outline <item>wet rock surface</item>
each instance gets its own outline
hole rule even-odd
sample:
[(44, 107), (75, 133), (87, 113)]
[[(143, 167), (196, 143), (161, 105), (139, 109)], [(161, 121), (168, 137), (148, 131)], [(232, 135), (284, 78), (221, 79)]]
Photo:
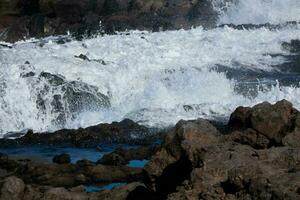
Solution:
[[(41, 116), (47, 115), (47, 112), (56, 113), (57, 117), (53, 119), (53, 123), (58, 127), (64, 127), (64, 126), (68, 120), (73, 120), (82, 112), (95, 111), (99, 111), (104, 110), (110, 108), (110, 100), (108, 96), (103, 94), (99, 92), (97, 87), (90, 85), (80, 81), (68, 81), (64, 76), (53, 74), (46, 72), (42, 72), (37, 75), (33, 72), (25, 72), (20, 75), (31, 83), (30, 87), (33, 94), (37, 94), (36, 106), (39, 110)], [(48, 110), (50, 106), (51, 110)], [(85, 102), (89, 102), (88, 104)]]
[[(239, 107), (231, 116), (228, 126), (228, 131), (224, 132), (216, 127), (207, 120), (201, 119), (186, 121), (179, 121), (175, 127), (168, 132), (161, 145), (157, 146), (145, 146), (134, 149), (117, 149), (113, 152), (105, 156), (96, 163), (86, 160), (79, 161), (75, 164), (35, 163), (28, 161), (14, 160), (2, 153), (0, 157), (0, 167), (3, 172), (0, 179), (1, 195), (15, 195), (10, 198), (29, 199), (114, 199), (175, 199), (222, 199), (226, 200), (263, 199), (294, 199), (300, 199), (300, 152), (299, 143), (300, 113), (288, 102), (284, 100), (275, 104), (261, 103), (251, 108)], [(125, 182), (129, 184), (109, 190), (92, 193), (85, 193), (81, 185), (103, 184), (112, 182)], [(128, 160), (137, 159), (150, 159), (150, 161), (143, 169), (127, 167)], [(15, 185), (8, 191), (8, 185)], [(23, 198), (19, 198), (19, 194), (23, 194)]]
[(70, 155), (69, 155), (65, 153), (63, 154), (62, 154), (54, 156), (53, 161), (54, 163), (61, 164), (69, 164), (71, 161)]
[(229, 124), (232, 130), (229, 134), (219, 134), (209, 123), (202, 120), (190, 121), (183, 121), (178, 123), (172, 132), (168, 134), (162, 149), (153, 156), (150, 162), (145, 168), (148, 179), (147, 186), (152, 193), (153, 199), (299, 199), (299, 194), (300, 179), (299, 172), (299, 149), (296, 144), (298, 142), (291, 142), (290, 138), (297, 137), (298, 124), (297, 120), (299, 112), (293, 108), (289, 102), (284, 100), (272, 105), (268, 103), (263, 103), (250, 108), (239, 108), (232, 114)]
[[(0, 200), (15, 199), (84, 199), (93, 198), (98, 199), (102, 197), (105, 199), (110, 199), (105, 196), (110, 196), (115, 198), (120, 197), (126, 198), (128, 192), (135, 189), (134, 186), (143, 185), (142, 183), (135, 183), (133, 182), (142, 180), (142, 169), (138, 168), (133, 168), (125, 166), (113, 166), (97, 164), (86, 160), (79, 161), (75, 164), (60, 162), (59, 164), (46, 162), (36, 162), (32, 159), (18, 159), (10, 158), (6, 156), (2, 156), (0, 160), (0, 166), (1, 170), (5, 170), (7, 174), (0, 174), (0, 186), (1, 190), (0, 195)], [(127, 182), (127, 185), (117, 189), (118, 193), (116, 194), (111, 194), (106, 191), (97, 193), (90, 194), (86, 193), (83, 185), (105, 185), (114, 182)], [(55, 156), (54, 160), (58, 158)]]
[(125, 165), (129, 163), (129, 161), (134, 160), (149, 160), (153, 154), (154, 155), (160, 148), (160, 145), (152, 145), (150, 146), (142, 146), (137, 148), (129, 149), (118, 148), (111, 153), (105, 155), (99, 160), (96, 162), (98, 163), (106, 165), (117, 165), (115, 166), (121, 165)]
[(33, 145), (37, 144), (54, 145), (59, 145), (64, 144), (71, 145), (76, 147), (87, 148), (100, 147), (101, 144), (111, 144), (115, 143), (122, 144), (150, 144), (162, 138), (165, 133), (164, 132), (160, 132), (156, 129), (152, 129), (138, 124), (129, 119), (125, 119), (120, 122), (114, 122), (110, 124), (101, 124), (93, 126), (86, 128), (81, 128), (72, 130), (70, 129), (65, 129), (61, 130), (51, 133), (34, 133), (30, 130), (22, 137), (15, 139), (9, 139), (5, 138), (0, 140), (0, 147), (5, 148), (19, 146)]
[(217, 14), (212, 8), (211, 1), (207, 0), (153, 0), (149, 1), (133, 0), (84, 0), (80, 1), (64, 0), (14, 0), (10, 1), (4, 0), (0, 0), (0, 40), (4, 40), (12, 42), (28, 37), (42, 37), (52, 35), (66, 34), (67, 31), (74, 33), (78, 38), (95, 33), (112, 33), (115, 31), (123, 31), (129, 29), (140, 29), (157, 31), (161, 29), (170, 29), (189, 28), (192, 26), (203, 25), (206, 27), (214, 26)]

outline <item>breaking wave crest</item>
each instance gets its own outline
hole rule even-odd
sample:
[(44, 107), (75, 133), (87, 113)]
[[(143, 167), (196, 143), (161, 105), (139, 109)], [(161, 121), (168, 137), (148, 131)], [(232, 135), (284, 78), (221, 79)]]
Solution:
[[(88, 126), (102, 122), (116, 121), (129, 118), (149, 126), (167, 126), (181, 119), (188, 119), (202, 117), (221, 120), (226, 120), (234, 109), (239, 105), (250, 106), (263, 101), (275, 102), (284, 98), (294, 103), (300, 109), (300, 93), (298, 68), (289, 73), (286, 63), (290, 63), (295, 53), (289, 51), (281, 44), (300, 39), (300, 28), (298, 24), (277, 30), (271, 30), (264, 27), (247, 30), (243, 29), (239, 30), (225, 26), (209, 30), (205, 30), (201, 27), (188, 30), (170, 31), (154, 33), (135, 31), (113, 35), (108, 35), (61, 44), (55, 43), (59, 38), (48, 38), (3, 45), (0, 49), (0, 135), (13, 131), (18, 131), (29, 128), (39, 131), (51, 131), (62, 128), (75, 128)], [(247, 24), (280, 23), (288, 21), (300, 21), (299, 1), (293, 0), (282, 1), (278, 0), (253, 0), (228, 1), (214, 0), (215, 7), (219, 9), (220, 17), (219, 23)], [(289, 81), (280, 81), (275, 74), (283, 74)]]

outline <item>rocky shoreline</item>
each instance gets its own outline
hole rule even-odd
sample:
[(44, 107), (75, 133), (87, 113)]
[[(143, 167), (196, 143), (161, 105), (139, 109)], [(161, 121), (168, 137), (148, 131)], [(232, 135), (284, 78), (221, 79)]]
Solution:
[[(136, 149), (118, 149), (104, 156), (96, 162), (82, 160), (70, 164), (70, 157), (66, 154), (54, 156), (53, 162), (39, 162), (32, 159), (17, 159), (4, 154), (0, 155), (0, 199), (14, 199), (18, 200), (41, 199), (130, 199), (222, 199), (226, 200), (263, 199), (300, 199), (300, 112), (294, 108), (288, 101), (283, 100), (273, 105), (266, 102), (257, 105), (251, 108), (245, 107), (239, 107), (232, 114), (226, 129), (218, 128), (208, 121), (203, 119), (177, 122), (176, 126), (159, 138), (163, 140), (162, 144), (154, 144), (152, 139), (149, 143)], [(99, 142), (103, 136), (96, 137), (108, 129), (112, 130), (116, 127), (122, 127), (118, 133), (125, 137), (128, 130), (144, 129), (133, 122), (127, 123), (122, 122), (111, 125), (105, 125), (107, 129), (100, 129), (101, 125), (91, 128), (73, 131), (74, 135), (85, 133), (89, 140), (83, 140), (86, 145), (95, 140)], [(73, 143), (71, 132), (66, 134), (68, 140), (47, 134), (39, 136), (30, 133), (16, 140), (2, 139), (1, 144), (22, 145), (37, 142), (45, 144), (47, 139), (51, 142), (60, 140)], [(125, 183), (110, 190), (103, 190), (87, 193), (85, 187), (89, 185), (99, 186), (112, 183)], [(130, 160), (145, 160), (150, 160), (144, 168), (135, 168), (127, 165)], [(113, 132), (105, 132), (109, 135)]]
[(33, 37), (38, 38), (53, 35), (65, 35), (68, 31), (78, 38), (91, 35), (97, 33), (113, 33), (116, 31), (122, 31), (134, 29), (156, 31), (170, 29), (190, 28), (192, 26), (197, 26), (202, 25), (206, 27), (214, 26), (217, 17), (217, 13), (213, 9), (211, 1), (207, 0), (184, 0), (180, 1), (176, 0), (153, 0), (149, 1), (137, 0), (83, 0), (79, 1), (67, 0), (0, 0), (0, 41), (14, 42), (20, 40)]
[(140, 145), (151, 144), (161, 139), (166, 132), (166, 131), (153, 128), (148, 128), (144, 126), (138, 124), (129, 119), (125, 119), (120, 122), (114, 122), (110, 124), (101, 124), (93, 126), (86, 128), (80, 128), (75, 130), (69, 129), (64, 129), (51, 133), (34, 133), (30, 129), (24, 136), (13, 139), (9, 139), (12, 137), (16, 137), (21, 135), (18, 133), (10, 134), (4, 137), (7, 137), (0, 140), (0, 146), (4, 148), (15, 147), (19, 146), (42, 145), (48, 145), (52, 146), (65, 144), (66, 145), (82, 148), (95, 148), (99, 147), (99, 144), (114, 144), (112, 143), (123, 144)]

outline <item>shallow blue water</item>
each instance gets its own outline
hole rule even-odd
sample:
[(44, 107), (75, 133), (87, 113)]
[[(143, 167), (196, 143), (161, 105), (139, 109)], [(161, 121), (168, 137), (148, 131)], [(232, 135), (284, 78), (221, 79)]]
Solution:
[(100, 187), (98, 186), (89, 185), (91, 186), (85, 186), (85, 191), (88, 193), (95, 192), (99, 192), (105, 190), (112, 190), (113, 188), (121, 186), (126, 185), (126, 183), (113, 183), (103, 186)]
[[(101, 146), (101, 150), (99, 150), (95, 148), (80, 148), (61, 146), (41, 146), (37, 145), (35, 146), (31, 146), (11, 148), (0, 148), (0, 152), (10, 155), (23, 156), (21, 155), (28, 156), (41, 157), (49, 161), (52, 161), (52, 158), (56, 155), (63, 154), (61, 153), (66, 153), (70, 155), (71, 157), (71, 163), (75, 163), (79, 160), (86, 159), (95, 162), (100, 159), (102, 158), (102, 156), (111, 152), (115, 149), (121, 147), (125, 149), (137, 148), (137, 146), (127, 145), (111, 145)], [(130, 166), (135, 167), (140, 167), (144, 165), (142, 160), (141, 163), (138, 161), (133, 161), (130, 165)]]
[(150, 161), (148, 160), (131, 160), (127, 166), (137, 168), (142, 168)]
[(56, 155), (60, 154), (65, 153), (69, 154), (71, 157), (71, 162), (75, 164), (78, 160), (87, 159), (92, 161), (96, 161), (102, 157), (103, 155), (112, 151), (112, 149), (104, 149), (100, 151), (94, 148), (93, 149), (89, 149), (66, 147), (65, 147), (60, 146), (56, 147), (34, 146), (29, 147), (9, 148), (1, 149), (0, 147), (0, 152), (5, 153), (9, 155), (18, 155), (35, 156), (44, 158), (47, 160), (52, 161), (52, 158)]

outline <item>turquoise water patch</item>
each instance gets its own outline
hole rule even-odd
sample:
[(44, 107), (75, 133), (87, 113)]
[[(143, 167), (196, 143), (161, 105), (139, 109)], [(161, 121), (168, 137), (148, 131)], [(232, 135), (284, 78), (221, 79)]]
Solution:
[(85, 186), (85, 192), (90, 193), (95, 192), (99, 192), (105, 190), (111, 190), (116, 187), (120, 187), (121, 186), (126, 185), (126, 183), (113, 183), (103, 186), (100, 187), (98, 186), (89, 185), (91, 186)]
[(62, 146), (44, 146), (40, 145), (26, 146), (11, 148), (0, 148), (0, 152), (3, 153), (14, 156), (22, 155), (30, 157), (32, 156), (35, 157), (41, 157), (51, 162), (53, 157), (60, 154), (66, 153), (70, 155), (71, 159), (71, 163), (75, 163), (79, 160), (85, 159), (88, 160), (95, 162), (102, 158), (103, 156), (104, 155), (110, 153), (117, 148), (130, 149), (134, 148), (138, 148), (138, 146), (134, 145), (122, 145), (112, 144), (110, 145), (101, 145), (100, 150), (95, 148), (79, 148), (60, 145)]
[(31, 147), (26, 146), (26, 147), (7, 148), (1, 149), (0, 147), (0, 152), (10, 155), (14, 156), (15, 155), (17, 156), (22, 155), (30, 157), (31, 156), (35, 157), (35, 156), (44, 158), (47, 160), (52, 161), (52, 158), (56, 155), (63, 154), (61, 153), (66, 153), (70, 155), (71, 157), (71, 163), (75, 163), (79, 160), (86, 159), (92, 161), (96, 161), (101, 158), (104, 154), (110, 153), (113, 149), (104, 149), (100, 151), (95, 148), (78, 148), (59, 146), (48, 147), (42, 146), (29, 146)]
[(148, 160), (131, 160), (127, 166), (137, 168), (142, 168), (150, 161)]

